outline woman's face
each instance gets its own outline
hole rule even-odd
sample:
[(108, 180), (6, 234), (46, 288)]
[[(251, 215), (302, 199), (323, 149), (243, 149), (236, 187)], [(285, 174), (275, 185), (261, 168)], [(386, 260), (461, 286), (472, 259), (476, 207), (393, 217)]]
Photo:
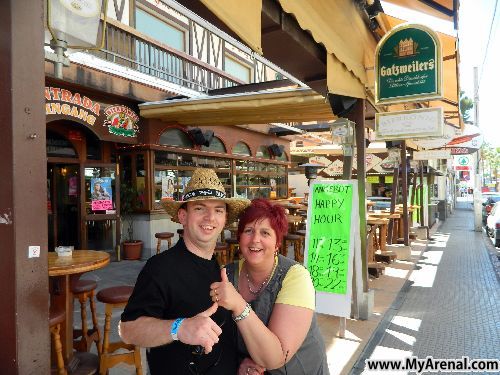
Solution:
[(240, 236), (240, 249), (246, 261), (251, 265), (256, 265), (264, 263), (270, 263), (274, 262), (274, 255), (277, 249), (277, 237), (275, 232), (272, 228), (268, 218), (264, 218), (247, 224), (244, 228)]

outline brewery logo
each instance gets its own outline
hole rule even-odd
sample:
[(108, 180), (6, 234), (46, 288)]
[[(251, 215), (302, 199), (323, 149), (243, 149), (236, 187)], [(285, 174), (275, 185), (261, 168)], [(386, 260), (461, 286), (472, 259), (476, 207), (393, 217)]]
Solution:
[(103, 125), (108, 127), (109, 132), (115, 135), (122, 136), (131, 137), (135, 137), (139, 130), (138, 124), (139, 118), (135, 112), (129, 108), (125, 106), (121, 105), (114, 105), (107, 107), (104, 111), (106, 118)]

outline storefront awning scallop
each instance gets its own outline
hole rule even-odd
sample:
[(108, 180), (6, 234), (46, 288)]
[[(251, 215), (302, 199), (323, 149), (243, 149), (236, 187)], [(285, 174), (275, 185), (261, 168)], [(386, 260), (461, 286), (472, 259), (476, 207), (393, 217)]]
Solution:
[(324, 97), (307, 88), (294, 88), (269, 91), (222, 95), (144, 103), (139, 106), (141, 116), (147, 118), (156, 118), (166, 122), (174, 122), (179, 124), (196, 126), (219, 125), (265, 124), (277, 122), (331, 121), (336, 118)]

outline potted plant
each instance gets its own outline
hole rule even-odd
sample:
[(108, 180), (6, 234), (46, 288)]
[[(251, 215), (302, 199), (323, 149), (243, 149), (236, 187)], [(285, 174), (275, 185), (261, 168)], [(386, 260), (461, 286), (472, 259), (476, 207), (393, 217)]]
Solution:
[(141, 258), (143, 241), (134, 239), (134, 229), (133, 214), (138, 196), (137, 189), (128, 183), (122, 183), (120, 187), (120, 203), (121, 217), (123, 240), (122, 244), (124, 259), (131, 260), (137, 260)]

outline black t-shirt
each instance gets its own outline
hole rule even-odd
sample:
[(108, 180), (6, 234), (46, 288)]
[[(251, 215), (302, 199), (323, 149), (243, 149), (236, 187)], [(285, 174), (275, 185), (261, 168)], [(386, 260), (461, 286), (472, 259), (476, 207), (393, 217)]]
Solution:
[[(146, 316), (164, 319), (190, 318), (209, 308), (213, 303), (209, 294), (210, 290), (210, 284), (216, 281), (220, 281), (220, 269), (214, 257), (210, 260), (199, 257), (188, 251), (182, 239), (174, 247), (149, 259), (139, 275), (132, 295), (121, 317), (121, 321), (132, 321), (142, 316)], [(180, 375), (196, 373), (189, 370), (190, 362), (193, 362), (192, 368), (196, 368), (199, 374), (233, 375), (237, 373), (236, 338), (236, 328), (229, 311), (219, 306), (217, 312), (210, 317), (221, 327), (223, 332), (219, 338), (219, 342), (213, 348), (211, 353), (202, 355), (193, 354), (194, 347), (184, 344), (179, 341), (166, 345), (149, 349), (147, 356), (151, 374), (156, 375), (164, 374), (173, 375)]]

